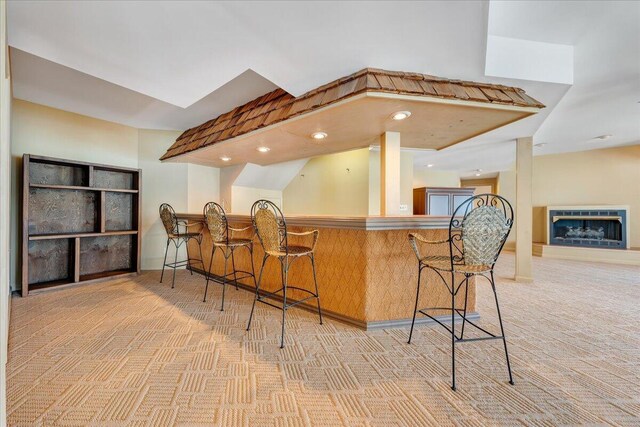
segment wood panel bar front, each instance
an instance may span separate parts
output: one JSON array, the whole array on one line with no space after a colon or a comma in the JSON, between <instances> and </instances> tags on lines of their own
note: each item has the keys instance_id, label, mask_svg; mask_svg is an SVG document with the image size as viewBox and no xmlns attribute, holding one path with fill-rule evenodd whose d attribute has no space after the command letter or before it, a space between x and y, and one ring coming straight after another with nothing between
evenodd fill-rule
<instances>
[{"instance_id":1,"label":"wood panel bar front","mask_svg":"<svg viewBox=\"0 0 640 427\"><path fill-rule=\"evenodd\" d=\"M409 232L417 232L432 240L442 240L448 236L449 218L427 216L365 217L309 216L287 216L288 231L299 232L317 228L320 232L315 255L319 290L323 312L330 316L364 328L395 327L409 324L413 313L418 275L418 263L407 238ZM424 269L419 308L451 306L451 297L438 275L429 269ZM294 261L289 274L289 285L312 290L313 284L311 264L306 256ZM281 287L280 265L275 259L269 258L263 273L261 289L273 291ZM264 255L257 237L249 232L235 237L253 238L254 244L253 260L257 278ZM252 271L248 250L241 248L235 251L236 269ZM209 266L212 245L209 231L204 226L202 248L205 267ZM475 280L471 278L469 288L468 311L474 318L476 305ZM236 227L251 225L249 215L228 215L230 225ZM222 276L224 263L221 252L217 250L211 269L212 274ZM449 255L449 246L445 244L423 247L431 255ZM204 219L201 214L178 214L179 219L203 224ZM311 245L308 238L289 236L289 244ZM464 285L456 297L456 307L464 307ZM220 297L220 287L214 285L209 295L218 302ZM238 281L247 289L254 290L253 280L249 278ZM188 248L192 256L199 253L196 242L191 241ZM288 298L299 299L303 294L292 290L288 292ZM464 277L458 274L455 279L458 284ZM418 314L417 321L424 322L426 318ZM313 310L314 301L308 307ZM451 278L447 272L443 277ZM194 264L194 271L200 266ZM435 313L442 316L446 312Z\"/></svg>"}]
</instances>

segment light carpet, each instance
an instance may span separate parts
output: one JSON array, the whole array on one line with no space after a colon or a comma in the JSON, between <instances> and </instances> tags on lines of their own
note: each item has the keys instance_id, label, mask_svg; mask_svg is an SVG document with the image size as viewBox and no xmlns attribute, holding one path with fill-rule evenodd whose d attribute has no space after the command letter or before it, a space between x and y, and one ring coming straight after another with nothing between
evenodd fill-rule
<instances>
[{"instance_id":1,"label":"light carpet","mask_svg":"<svg viewBox=\"0 0 640 427\"><path fill-rule=\"evenodd\" d=\"M251 332L244 332L253 294L228 288L224 313L219 311L221 288L215 285L209 302L203 303L204 278L179 271L175 290L158 282L159 272L150 272L133 279L99 283L12 300L8 373L8 421L14 426L175 426L337 426L522 425L545 426L568 425L640 425L640 268L535 258L535 283L517 283L509 278L513 273L513 255L504 254L498 266L498 287L516 385L510 387L500 340L457 345L458 392L450 390L450 338L437 326L419 326L412 345L406 345L408 328L364 332L328 318L321 327L313 314L296 308L288 311L286 349L278 349L281 313L265 305L258 306ZM478 307L482 325L497 325L491 287L481 281L478 286Z\"/></svg>"}]
</instances>

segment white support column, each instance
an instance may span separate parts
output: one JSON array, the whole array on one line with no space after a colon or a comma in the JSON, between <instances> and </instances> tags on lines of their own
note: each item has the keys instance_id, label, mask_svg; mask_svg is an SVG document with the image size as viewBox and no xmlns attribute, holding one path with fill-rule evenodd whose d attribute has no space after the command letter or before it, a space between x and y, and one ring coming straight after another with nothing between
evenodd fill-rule
<instances>
[{"instance_id":1,"label":"white support column","mask_svg":"<svg viewBox=\"0 0 640 427\"><path fill-rule=\"evenodd\" d=\"M380 144L381 148L380 155L380 201L381 205L380 210L380 215L400 215L400 133L396 132L385 132L381 137Z\"/></svg>"},{"instance_id":2,"label":"white support column","mask_svg":"<svg viewBox=\"0 0 640 427\"><path fill-rule=\"evenodd\" d=\"M529 282L533 280L532 265L532 189L533 137L517 138L516 145L516 204L515 208L516 222L516 256L515 279L519 281Z\"/></svg>"}]
</instances>

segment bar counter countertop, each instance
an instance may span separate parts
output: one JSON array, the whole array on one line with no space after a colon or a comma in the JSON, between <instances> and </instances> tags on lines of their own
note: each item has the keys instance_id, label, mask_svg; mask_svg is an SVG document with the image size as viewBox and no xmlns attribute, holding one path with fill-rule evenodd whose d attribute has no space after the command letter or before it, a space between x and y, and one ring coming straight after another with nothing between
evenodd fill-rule
<instances>
[{"instance_id":1,"label":"bar counter countertop","mask_svg":"<svg viewBox=\"0 0 640 427\"><path fill-rule=\"evenodd\" d=\"M418 273L418 263L408 240L408 232L418 232L430 240L442 240L448 237L450 217L417 215L397 216L335 216L285 215L288 231L296 232L319 229L319 236L315 254L319 291L323 314L365 329L398 327L410 325L414 305ZM423 271L419 307L450 305L450 294L433 271L427 269ZM290 271L289 284L306 289L313 289L311 263L304 257L294 262ZM262 278L261 290L272 291L281 287L279 264L271 259L266 265ZM254 265L258 276L263 254L258 237L251 233L237 233L234 237L254 238ZM250 271L251 267L248 250L236 250L236 269ZM421 246L424 255L448 255L450 247L446 244ZM251 224L250 215L227 214L230 227L243 227ZM202 246L204 265L208 267L211 254L211 238L205 226ZM470 319L476 317L475 279L470 279L468 309ZM221 253L216 253L211 269L212 275L223 275L223 258ZM177 219L204 224L204 215L179 213ZM310 237L289 236L289 244L311 245ZM249 278L238 281L243 288L254 291L253 279ZM219 303L221 288L214 286L211 293L212 301ZM463 290L456 297L456 306L462 307L464 300ZM192 241L188 249L193 256L198 253L196 243ZM416 324L427 322L427 318L418 314ZM302 294L290 291L291 299L301 298ZM259 311L255 320L259 321L261 316ZM312 306L307 306L311 310L317 310Z\"/></svg>"}]
</instances>

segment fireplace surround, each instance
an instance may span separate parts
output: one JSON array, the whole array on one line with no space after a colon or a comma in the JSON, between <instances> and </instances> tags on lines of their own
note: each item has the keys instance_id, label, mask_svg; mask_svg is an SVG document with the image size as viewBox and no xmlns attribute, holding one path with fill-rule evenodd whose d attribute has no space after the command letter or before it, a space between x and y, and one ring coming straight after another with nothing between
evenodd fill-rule
<instances>
[{"instance_id":1,"label":"fireplace surround","mask_svg":"<svg viewBox=\"0 0 640 427\"><path fill-rule=\"evenodd\" d=\"M601 206L547 206L546 211L547 231L546 236L547 244L552 245L609 249L628 249L629 243L628 206L611 206L603 205Z\"/></svg>"}]
</instances>

